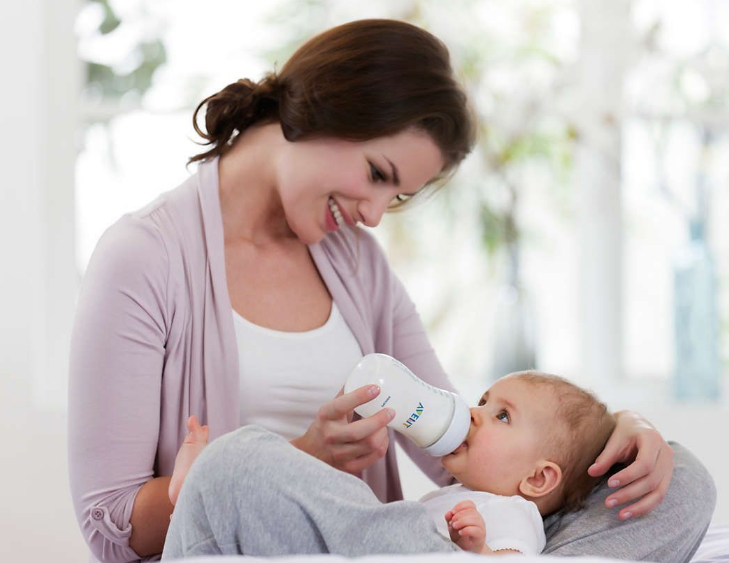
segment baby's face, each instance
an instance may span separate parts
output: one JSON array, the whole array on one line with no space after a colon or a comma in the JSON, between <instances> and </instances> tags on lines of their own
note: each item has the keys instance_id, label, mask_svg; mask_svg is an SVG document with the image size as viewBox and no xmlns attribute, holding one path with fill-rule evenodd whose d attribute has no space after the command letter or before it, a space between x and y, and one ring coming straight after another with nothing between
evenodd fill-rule
<instances>
[{"instance_id":1,"label":"baby's face","mask_svg":"<svg viewBox=\"0 0 729 563\"><path fill-rule=\"evenodd\" d=\"M507 377L499 380L483 395L477 407L471 408L471 426L465 442L454 452L442 458L443 465L457 480L468 488L508 496L517 495L519 482L534 469L538 461L543 458L543 443L554 422L557 398L551 389L523 381L513 377Z\"/></svg>"}]
</instances>

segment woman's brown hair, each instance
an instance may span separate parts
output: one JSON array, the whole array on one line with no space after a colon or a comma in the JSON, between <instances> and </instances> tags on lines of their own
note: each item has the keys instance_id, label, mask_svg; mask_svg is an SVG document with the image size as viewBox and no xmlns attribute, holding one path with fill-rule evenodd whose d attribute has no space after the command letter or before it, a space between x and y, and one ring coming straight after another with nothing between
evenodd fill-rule
<instances>
[{"instance_id":1,"label":"woman's brown hair","mask_svg":"<svg viewBox=\"0 0 729 563\"><path fill-rule=\"evenodd\" d=\"M408 128L415 128L428 134L439 147L445 159L445 165L439 178L448 175L470 151L475 141L475 123L464 92L453 76L448 50L442 42L423 29L401 21L381 19L358 20L335 27L312 38L296 51L277 74L269 74L259 82L241 79L202 101L193 114L193 125L210 149L189 159L189 163L224 155L237 135L253 124L264 121L278 121L287 140L294 141L315 137L334 137L355 141L363 141L396 134ZM198 114L205 104L205 132L197 125Z\"/></svg>"}]
</instances>

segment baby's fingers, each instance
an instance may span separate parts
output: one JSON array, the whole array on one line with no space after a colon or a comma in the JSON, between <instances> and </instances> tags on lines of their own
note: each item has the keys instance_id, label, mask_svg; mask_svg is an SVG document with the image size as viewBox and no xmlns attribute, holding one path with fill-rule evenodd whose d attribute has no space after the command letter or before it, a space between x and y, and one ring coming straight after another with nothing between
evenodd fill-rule
<instances>
[{"instance_id":1,"label":"baby's fingers","mask_svg":"<svg viewBox=\"0 0 729 563\"><path fill-rule=\"evenodd\" d=\"M474 510L476 509L475 503L470 500L462 501L455 505L451 511L454 515L462 511L471 509Z\"/></svg>"},{"instance_id":2,"label":"baby's fingers","mask_svg":"<svg viewBox=\"0 0 729 563\"><path fill-rule=\"evenodd\" d=\"M475 511L463 511L453 516L450 523L453 528L457 530L460 530L465 527L479 525L483 520L479 513Z\"/></svg>"},{"instance_id":3,"label":"baby's fingers","mask_svg":"<svg viewBox=\"0 0 729 563\"><path fill-rule=\"evenodd\" d=\"M458 530L458 533L460 537L465 539L476 540L484 538L484 533L483 529L477 526L470 525L472 526L467 526Z\"/></svg>"}]
</instances>

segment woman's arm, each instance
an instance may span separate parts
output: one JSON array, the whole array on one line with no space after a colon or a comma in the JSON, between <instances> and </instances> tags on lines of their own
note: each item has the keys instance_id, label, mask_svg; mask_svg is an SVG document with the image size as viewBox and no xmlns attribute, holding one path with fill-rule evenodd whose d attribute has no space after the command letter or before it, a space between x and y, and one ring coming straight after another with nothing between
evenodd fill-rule
<instances>
[{"instance_id":1,"label":"woman's arm","mask_svg":"<svg viewBox=\"0 0 729 563\"><path fill-rule=\"evenodd\" d=\"M167 476L152 479L148 481L139 489L133 507L130 521L133 530L129 539L129 546L141 557L149 556L162 553L171 515L174 507L170 501L168 491L171 477Z\"/></svg>"},{"instance_id":2,"label":"woman's arm","mask_svg":"<svg viewBox=\"0 0 729 563\"><path fill-rule=\"evenodd\" d=\"M140 559L135 546L148 543L138 541L138 534L148 537L147 530L134 529L134 522L144 526L159 515L161 523L150 532L161 540L165 535L159 529L168 525L171 508L163 495L149 494L154 489L148 488L140 498L142 511L137 514L136 500L143 486L153 478L159 435L161 399L160 394L167 328L166 310L168 267L166 249L150 219L126 216L104 233L95 250L86 272L78 301L72 339L69 378L69 471L73 504L84 538L96 558L106 562L126 562Z\"/></svg>"},{"instance_id":3,"label":"woman's arm","mask_svg":"<svg viewBox=\"0 0 729 563\"><path fill-rule=\"evenodd\" d=\"M675 468L667 494L663 502L649 514L643 517L621 521L615 517L616 509L605 509L605 499L614 492L602 483L588 498L585 506L581 511L564 514L556 513L545 518L545 531L548 539L544 554L567 557L576 556L609 557L634 561L661 561L667 563L687 563L695 552L710 522L716 498L716 490L711 477L699 460L679 444L671 443Z\"/></svg>"}]
</instances>

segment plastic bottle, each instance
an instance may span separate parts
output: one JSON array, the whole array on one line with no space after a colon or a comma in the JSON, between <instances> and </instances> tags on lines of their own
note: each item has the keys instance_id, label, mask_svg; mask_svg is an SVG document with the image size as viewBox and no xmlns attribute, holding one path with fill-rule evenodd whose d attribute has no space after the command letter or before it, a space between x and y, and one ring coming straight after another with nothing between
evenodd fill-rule
<instances>
[{"instance_id":1,"label":"plastic bottle","mask_svg":"<svg viewBox=\"0 0 729 563\"><path fill-rule=\"evenodd\" d=\"M387 406L395 411L395 416L388 426L411 439L428 454L438 457L449 454L461 445L467 436L470 425L470 410L461 397L448 391L431 386L420 379L400 362L385 354L370 354L363 357L348 377L344 387L345 394L367 384L376 384L382 389L378 397L354 409L362 417L372 416Z\"/></svg>"}]
</instances>

